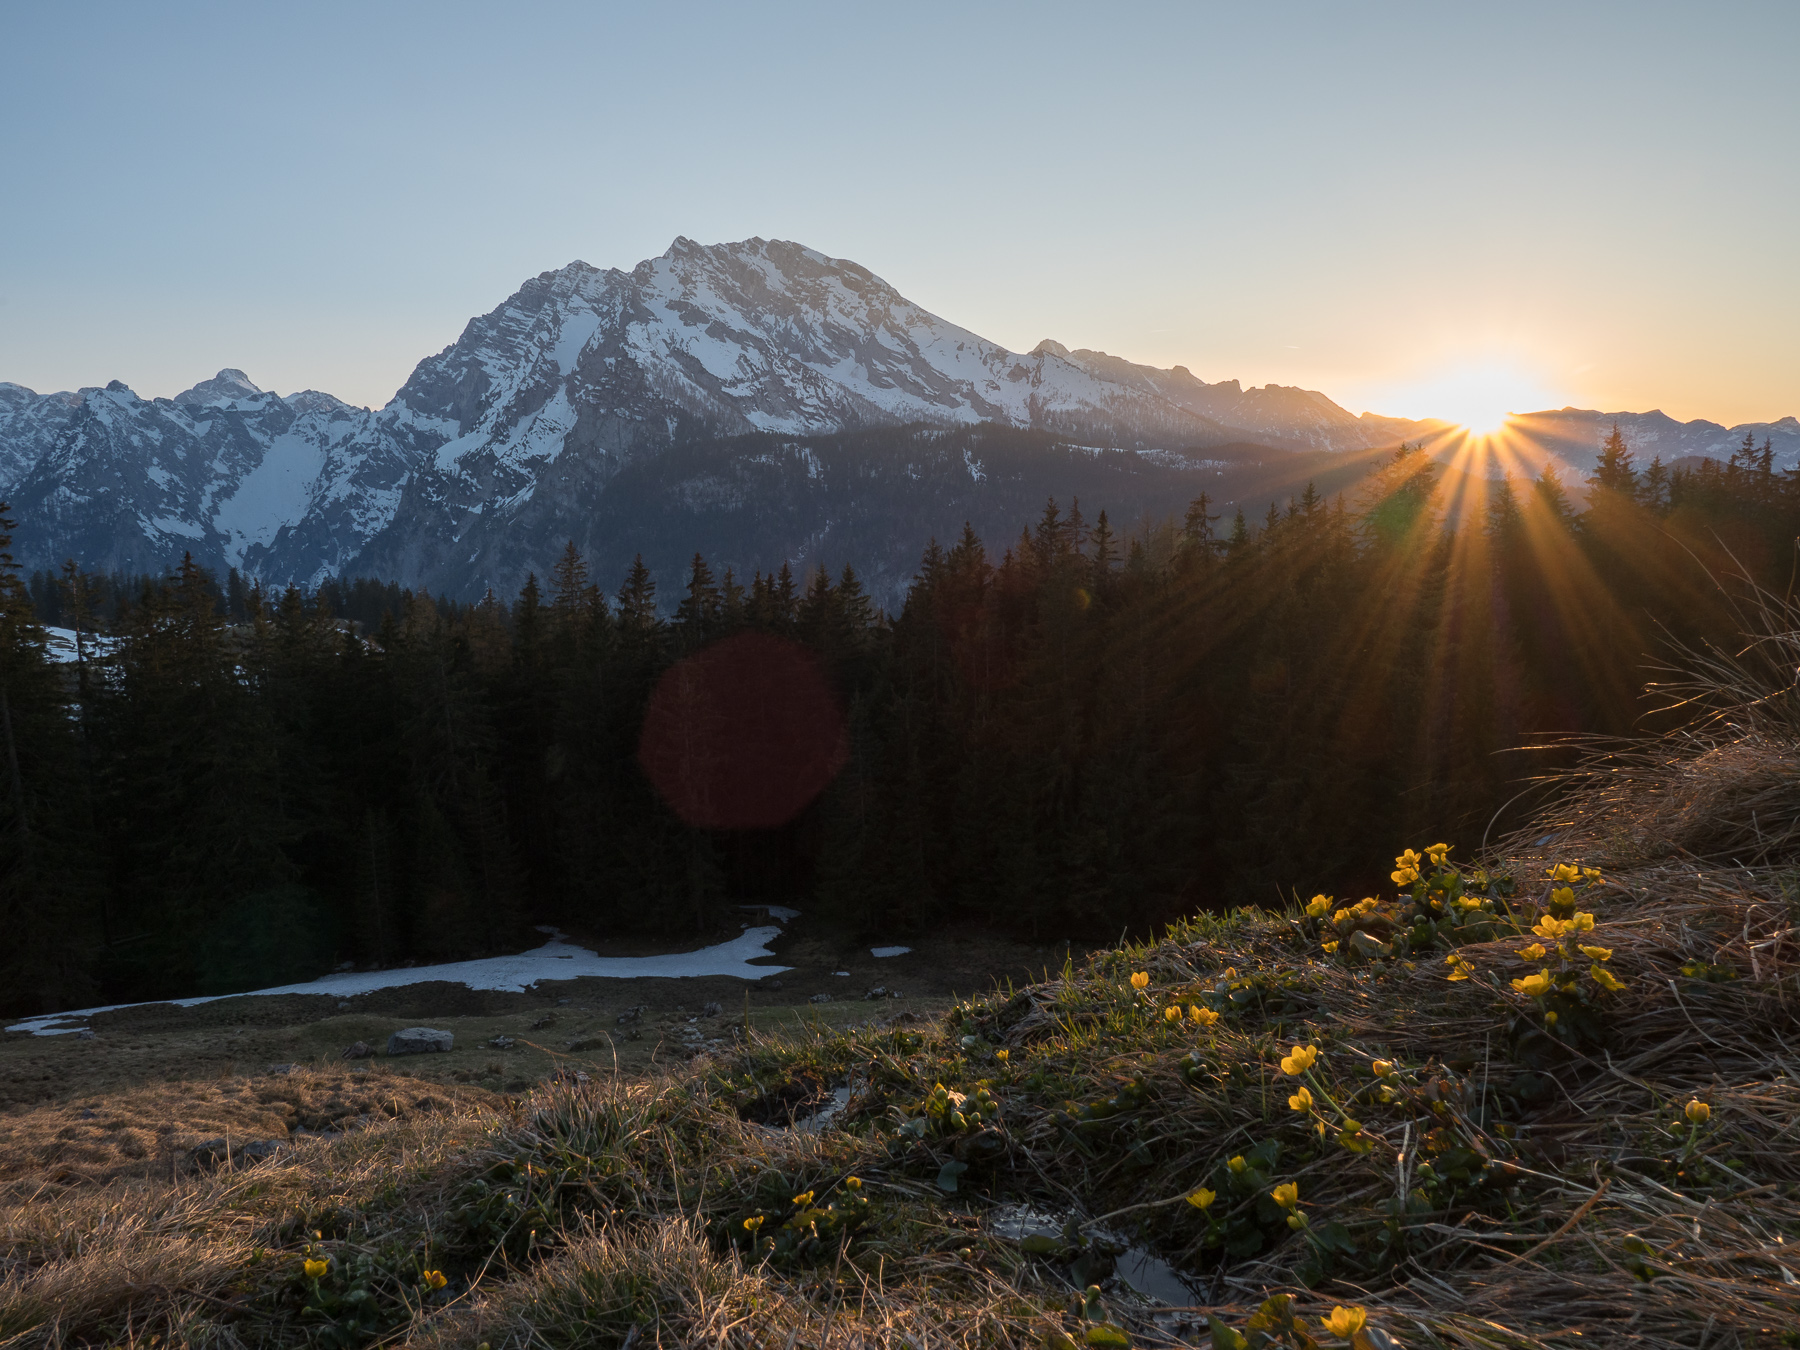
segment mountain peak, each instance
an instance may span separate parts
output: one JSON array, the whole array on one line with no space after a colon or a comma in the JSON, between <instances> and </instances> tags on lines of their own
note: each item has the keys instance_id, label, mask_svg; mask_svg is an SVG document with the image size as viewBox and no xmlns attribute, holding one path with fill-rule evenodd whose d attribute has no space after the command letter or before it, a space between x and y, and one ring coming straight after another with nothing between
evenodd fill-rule
<instances>
[{"instance_id":1,"label":"mountain peak","mask_svg":"<svg viewBox=\"0 0 1800 1350\"><path fill-rule=\"evenodd\" d=\"M211 379L202 382L174 397L174 402L183 405L207 406L260 397L264 392L250 380L243 371L233 368L224 368Z\"/></svg>"},{"instance_id":2,"label":"mountain peak","mask_svg":"<svg viewBox=\"0 0 1800 1350\"><path fill-rule=\"evenodd\" d=\"M1054 340L1046 338L1034 347L1030 354L1035 356L1050 355L1066 358L1070 355L1069 348Z\"/></svg>"}]
</instances>

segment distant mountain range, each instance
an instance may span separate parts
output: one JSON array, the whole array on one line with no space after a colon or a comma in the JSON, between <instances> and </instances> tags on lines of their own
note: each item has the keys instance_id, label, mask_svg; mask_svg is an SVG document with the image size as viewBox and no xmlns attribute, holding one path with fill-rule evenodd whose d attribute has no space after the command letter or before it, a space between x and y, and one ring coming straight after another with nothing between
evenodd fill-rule
<instances>
[{"instance_id":1,"label":"distant mountain range","mask_svg":"<svg viewBox=\"0 0 1800 1350\"><path fill-rule=\"evenodd\" d=\"M69 556L92 568L162 572L186 550L213 568L235 567L275 584L370 574L460 595L510 591L573 538L604 579L638 551L666 577L696 550L737 569L849 561L884 578L884 599L895 598L926 536L954 534L965 518L1007 535L1048 496L1076 496L1124 521L1178 512L1200 490L1255 511L1311 479L1348 484L1365 471L1373 450L1446 436L1447 424L1351 414L1320 393L1278 385L1246 389L1050 341L1016 354L919 308L866 269L790 242L756 240L706 247L684 239L627 272L577 263L536 277L416 370L384 409L362 410L316 390L279 398L230 369L171 399L143 399L121 384L44 395L0 382L0 487L21 523L15 550L28 567L53 567ZM1615 418L1642 459L1728 455L1746 433L1772 439L1783 467L1800 462L1800 421L1740 426L1565 409L1519 423L1543 450L1584 468Z\"/></svg>"}]
</instances>

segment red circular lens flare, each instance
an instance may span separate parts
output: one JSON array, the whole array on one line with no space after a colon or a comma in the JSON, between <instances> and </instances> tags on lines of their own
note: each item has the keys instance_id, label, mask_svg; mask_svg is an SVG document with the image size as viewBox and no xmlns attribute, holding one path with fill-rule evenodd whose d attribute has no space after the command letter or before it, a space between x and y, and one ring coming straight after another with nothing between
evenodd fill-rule
<instances>
[{"instance_id":1,"label":"red circular lens flare","mask_svg":"<svg viewBox=\"0 0 1800 1350\"><path fill-rule=\"evenodd\" d=\"M649 701L638 747L638 760L663 800L689 825L717 829L773 828L792 820L825 788L847 760L847 743L841 706L812 653L796 643L764 634L746 633L722 640L678 662L661 676Z\"/></svg>"}]
</instances>

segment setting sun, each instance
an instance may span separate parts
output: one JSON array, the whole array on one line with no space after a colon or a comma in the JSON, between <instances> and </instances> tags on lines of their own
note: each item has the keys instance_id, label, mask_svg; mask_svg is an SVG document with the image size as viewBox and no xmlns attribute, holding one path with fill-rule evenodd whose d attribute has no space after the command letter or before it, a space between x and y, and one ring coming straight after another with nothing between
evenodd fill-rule
<instances>
[{"instance_id":1,"label":"setting sun","mask_svg":"<svg viewBox=\"0 0 1800 1350\"><path fill-rule=\"evenodd\" d=\"M1511 415L1556 406L1559 401L1538 378L1507 364L1494 363L1459 367L1434 373L1397 390L1393 402L1402 409L1429 408L1429 413L1409 412L1414 416L1434 416L1476 435L1490 435L1502 429Z\"/></svg>"}]
</instances>

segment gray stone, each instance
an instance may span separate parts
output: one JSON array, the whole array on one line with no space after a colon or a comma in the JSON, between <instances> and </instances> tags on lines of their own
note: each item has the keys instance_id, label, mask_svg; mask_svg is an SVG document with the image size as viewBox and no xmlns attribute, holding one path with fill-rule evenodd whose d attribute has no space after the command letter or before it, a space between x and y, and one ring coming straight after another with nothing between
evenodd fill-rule
<instances>
[{"instance_id":1,"label":"gray stone","mask_svg":"<svg viewBox=\"0 0 1800 1350\"><path fill-rule=\"evenodd\" d=\"M819 993L810 997L809 1002L815 1004L820 1004L832 1002L832 996L827 993Z\"/></svg>"},{"instance_id":2,"label":"gray stone","mask_svg":"<svg viewBox=\"0 0 1800 1350\"><path fill-rule=\"evenodd\" d=\"M451 1032L419 1027L394 1032L389 1039L386 1052L389 1056L433 1052L448 1052L453 1048L454 1036Z\"/></svg>"}]
</instances>

